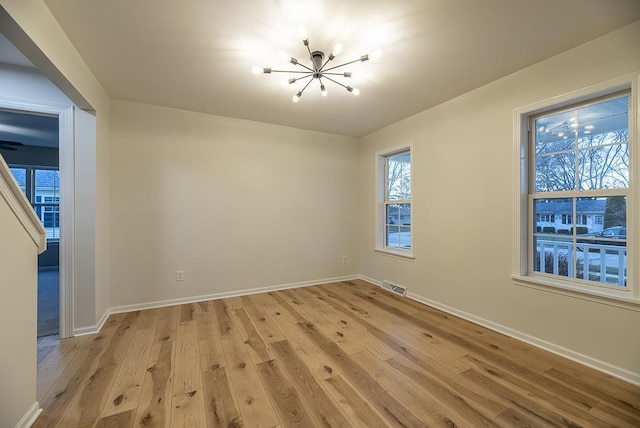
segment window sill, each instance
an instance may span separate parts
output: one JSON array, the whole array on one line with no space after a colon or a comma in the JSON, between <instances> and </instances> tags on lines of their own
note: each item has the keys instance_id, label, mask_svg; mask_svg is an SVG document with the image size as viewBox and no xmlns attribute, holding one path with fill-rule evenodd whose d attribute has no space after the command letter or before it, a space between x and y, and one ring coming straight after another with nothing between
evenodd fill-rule
<instances>
[{"instance_id":1,"label":"window sill","mask_svg":"<svg viewBox=\"0 0 640 428\"><path fill-rule=\"evenodd\" d=\"M383 255L391 256L406 260L411 260L411 261L415 260L415 256L413 251L394 250L387 248L374 248L374 251Z\"/></svg>"},{"instance_id":2,"label":"window sill","mask_svg":"<svg viewBox=\"0 0 640 428\"><path fill-rule=\"evenodd\" d=\"M640 301L632 298L632 291L625 292L630 296L628 298L623 296L619 293L608 292L607 290L586 290L578 286L563 282L550 280L545 278L531 276L511 275L515 285L522 286L548 292L608 305L634 311L640 312Z\"/></svg>"}]
</instances>

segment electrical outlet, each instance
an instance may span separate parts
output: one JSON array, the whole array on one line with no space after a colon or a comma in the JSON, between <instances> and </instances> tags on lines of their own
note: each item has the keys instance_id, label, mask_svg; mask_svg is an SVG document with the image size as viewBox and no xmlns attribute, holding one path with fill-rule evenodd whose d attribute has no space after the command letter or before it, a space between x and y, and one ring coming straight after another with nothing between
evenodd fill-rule
<instances>
[{"instance_id":1,"label":"electrical outlet","mask_svg":"<svg viewBox=\"0 0 640 428\"><path fill-rule=\"evenodd\" d=\"M184 278L184 271L176 271L176 282L182 282Z\"/></svg>"},{"instance_id":2,"label":"electrical outlet","mask_svg":"<svg viewBox=\"0 0 640 428\"><path fill-rule=\"evenodd\" d=\"M342 264L347 264L348 262L348 257L346 256L342 256Z\"/></svg>"}]
</instances>

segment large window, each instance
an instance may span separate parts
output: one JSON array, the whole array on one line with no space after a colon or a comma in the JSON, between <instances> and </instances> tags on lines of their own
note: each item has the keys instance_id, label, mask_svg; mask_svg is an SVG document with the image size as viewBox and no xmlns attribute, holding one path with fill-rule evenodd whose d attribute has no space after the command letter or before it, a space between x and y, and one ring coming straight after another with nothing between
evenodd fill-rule
<instances>
[{"instance_id":1,"label":"large window","mask_svg":"<svg viewBox=\"0 0 640 428\"><path fill-rule=\"evenodd\" d=\"M410 147L405 147L386 153L378 154L379 187L378 191L379 197L379 213L377 250L404 256L413 257L412 208L411 202L412 186L411 152Z\"/></svg>"},{"instance_id":2,"label":"large window","mask_svg":"<svg viewBox=\"0 0 640 428\"><path fill-rule=\"evenodd\" d=\"M628 257L628 251L632 252L634 234L626 232L633 229L635 212L633 202L632 177L636 111L633 106L631 89L620 90L620 86L631 86L631 82L617 87L606 94L607 89L594 90L591 95L586 91L580 91L573 104L568 96L558 104L543 105L516 116L522 138L518 174L522 181L518 198L518 222L522 231L515 239L520 254L516 261L516 282L526 285L559 287L564 290L605 297L639 300L633 282L633 257Z\"/></svg>"},{"instance_id":3,"label":"large window","mask_svg":"<svg viewBox=\"0 0 640 428\"><path fill-rule=\"evenodd\" d=\"M10 169L16 180L30 202L45 228L48 241L57 241L60 237L60 184L59 171L56 169L31 167L32 166L11 166Z\"/></svg>"}]
</instances>

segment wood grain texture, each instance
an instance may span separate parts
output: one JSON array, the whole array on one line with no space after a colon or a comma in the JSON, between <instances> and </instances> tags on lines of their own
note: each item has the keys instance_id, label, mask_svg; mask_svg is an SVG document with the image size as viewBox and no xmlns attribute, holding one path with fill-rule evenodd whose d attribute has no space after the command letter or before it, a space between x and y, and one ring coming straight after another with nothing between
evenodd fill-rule
<instances>
[{"instance_id":1,"label":"wood grain texture","mask_svg":"<svg viewBox=\"0 0 640 428\"><path fill-rule=\"evenodd\" d=\"M640 388L625 382L408 299L397 296L359 280L112 315L98 334L70 339L47 338L38 340L38 399L44 411L33 426L38 427L378 427L462 426L477 427L640 427Z\"/></svg>"}]
</instances>

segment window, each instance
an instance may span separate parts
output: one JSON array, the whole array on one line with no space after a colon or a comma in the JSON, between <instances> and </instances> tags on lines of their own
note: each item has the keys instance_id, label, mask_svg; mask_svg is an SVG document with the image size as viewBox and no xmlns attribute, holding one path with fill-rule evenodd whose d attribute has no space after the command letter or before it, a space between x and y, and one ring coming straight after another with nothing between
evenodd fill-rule
<instances>
[{"instance_id":1,"label":"window","mask_svg":"<svg viewBox=\"0 0 640 428\"><path fill-rule=\"evenodd\" d=\"M412 187L411 149L410 146L377 155L379 177L378 178L378 202L379 208L378 217L377 250L384 252L413 258L412 207L411 201Z\"/></svg>"},{"instance_id":2,"label":"window","mask_svg":"<svg viewBox=\"0 0 640 428\"><path fill-rule=\"evenodd\" d=\"M633 233L627 236L627 228L636 223L626 220L635 216L632 187L633 158L629 155L635 148L635 112L631 101L633 80L619 80L625 82L607 89L603 84L592 91L584 90L557 98L551 102L516 110L516 128L521 138L517 174L521 181L517 202L518 212L517 221L522 232L515 238L519 256L515 260L516 273L514 277L516 284L537 287L557 287L560 293L617 300L615 304L628 307L624 300L640 300L633 279L634 267L627 253ZM548 227L547 213L554 213L559 221L555 227ZM637 309L637 301L630 305Z\"/></svg>"},{"instance_id":3,"label":"window","mask_svg":"<svg viewBox=\"0 0 640 428\"><path fill-rule=\"evenodd\" d=\"M16 180L28 199L45 228L48 241L57 241L60 237L60 206L59 171L55 169L38 168L34 167L11 166L10 169Z\"/></svg>"}]
</instances>

